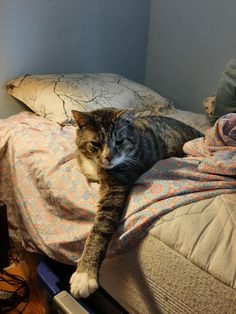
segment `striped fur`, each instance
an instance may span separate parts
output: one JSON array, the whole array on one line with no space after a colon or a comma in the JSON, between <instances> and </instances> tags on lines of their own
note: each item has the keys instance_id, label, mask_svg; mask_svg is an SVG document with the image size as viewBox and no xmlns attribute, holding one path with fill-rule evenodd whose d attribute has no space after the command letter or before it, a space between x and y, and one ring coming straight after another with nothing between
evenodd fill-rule
<instances>
[{"instance_id":1,"label":"striped fur","mask_svg":"<svg viewBox=\"0 0 236 314\"><path fill-rule=\"evenodd\" d=\"M98 210L94 224L86 243L76 271L72 276L71 281L71 292L76 297L88 297L97 287L99 270L106 253L109 242L115 230L125 208L128 195L132 186L139 176L153 166L158 160L174 156L183 156L182 148L184 143L195 138L203 136L200 132L185 124L171 118L160 116L135 116L135 112L131 111L108 108L85 113L73 111L74 117L78 125L78 132L76 141L78 148L78 162L80 170L89 180L100 182L100 199L98 205Z\"/></svg>"}]
</instances>

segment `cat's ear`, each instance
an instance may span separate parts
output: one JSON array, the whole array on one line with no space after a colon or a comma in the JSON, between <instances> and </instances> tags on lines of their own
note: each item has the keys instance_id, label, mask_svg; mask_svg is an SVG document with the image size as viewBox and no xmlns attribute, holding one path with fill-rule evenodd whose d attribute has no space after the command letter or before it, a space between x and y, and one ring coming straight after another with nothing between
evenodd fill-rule
<instances>
[{"instance_id":1,"label":"cat's ear","mask_svg":"<svg viewBox=\"0 0 236 314\"><path fill-rule=\"evenodd\" d=\"M122 118L122 119L127 121L129 122L134 119L134 110L128 109L121 109L123 110L118 110L115 115L115 119Z\"/></svg>"},{"instance_id":2,"label":"cat's ear","mask_svg":"<svg viewBox=\"0 0 236 314\"><path fill-rule=\"evenodd\" d=\"M91 124L91 118L89 114L87 113L74 110L72 110L72 113L75 120L79 128L81 128L89 124Z\"/></svg>"}]
</instances>

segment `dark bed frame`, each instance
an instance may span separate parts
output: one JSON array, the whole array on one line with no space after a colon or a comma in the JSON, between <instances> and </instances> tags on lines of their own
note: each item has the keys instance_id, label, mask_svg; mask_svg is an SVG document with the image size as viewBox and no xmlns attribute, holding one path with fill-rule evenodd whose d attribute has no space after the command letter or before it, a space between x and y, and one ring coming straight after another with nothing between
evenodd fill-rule
<instances>
[{"instance_id":1,"label":"dark bed frame","mask_svg":"<svg viewBox=\"0 0 236 314\"><path fill-rule=\"evenodd\" d=\"M8 253L10 245L9 244L8 224L7 219L7 208L6 206L2 204L0 207L0 270L10 265Z\"/></svg>"}]
</instances>

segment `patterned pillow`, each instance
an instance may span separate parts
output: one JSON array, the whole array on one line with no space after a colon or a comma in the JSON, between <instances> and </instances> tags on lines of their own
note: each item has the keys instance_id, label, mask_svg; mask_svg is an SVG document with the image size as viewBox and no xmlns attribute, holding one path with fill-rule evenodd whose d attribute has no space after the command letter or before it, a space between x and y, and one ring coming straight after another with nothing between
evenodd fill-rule
<instances>
[{"instance_id":1,"label":"patterned pillow","mask_svg":"<svg viewBox=\"0 0 236 314\"><path fill-rule=\"evenodd\" d=\"M71 110L86 111L90 111L99 108L107 107L124 108L134 108L140 110L156 110L163 114L168 113L174 109L169 100L150 89L144 86L119 75L115 74L95 73L97 74L49 74L27 75L23 76L11 81L7 82L7 87L8 93L23 102L32 110L39 115L62 124L73 122Z\"/></svg>"}]
</instances>

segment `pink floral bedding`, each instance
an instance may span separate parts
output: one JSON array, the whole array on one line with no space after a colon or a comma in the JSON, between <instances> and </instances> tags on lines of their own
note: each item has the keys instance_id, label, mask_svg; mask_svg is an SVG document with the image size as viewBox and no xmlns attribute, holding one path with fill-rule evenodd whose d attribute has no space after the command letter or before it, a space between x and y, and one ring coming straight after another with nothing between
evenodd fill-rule
<instances>
[{"instance_id":1,"label":"pink floral bedding","mask_svg":"<svg viewBox=\"0 0 236 314\"><path fill-rule=\"evenodd\" d=\"M11 237L30 251L43 253L58 261L71 264L76 262L81 252L95 217L99 186L95 183L88 184L84 176L79 173L76 160L75 127L71 126L60 127L57 123L45 119L29 112L24 112L0 121L0 200L7 204L10 226ZM108 257L121 253L137 244L147 233L150 228L160 216L182 205L223 193L236 193L235 167L236 141L235 135L236 123L236 113L218 123L216 127L208 131L209 142L198 139L185 145L186 152L192 156L181 158L170 158L157 163L137 181L130 195L129 202L123 218L109 248ZM214 145L214 150L211 145L216 138L218 144ZM235 169L226 172L224 167ZM215 166L216 161L221 163L219 167ZM216 156L220 149L221 154Z\"/></svg>"}]
</instances>

